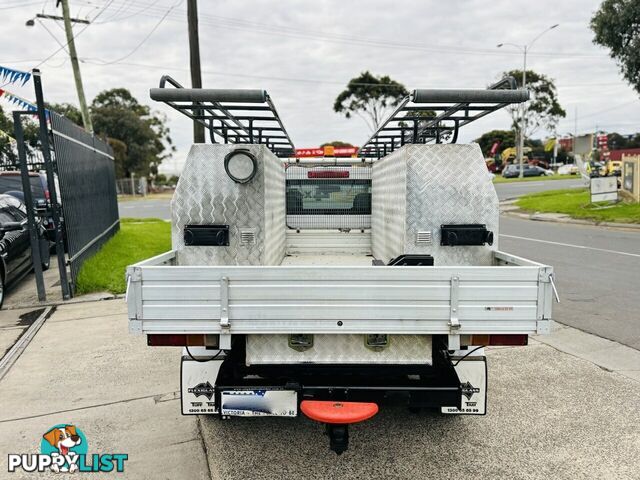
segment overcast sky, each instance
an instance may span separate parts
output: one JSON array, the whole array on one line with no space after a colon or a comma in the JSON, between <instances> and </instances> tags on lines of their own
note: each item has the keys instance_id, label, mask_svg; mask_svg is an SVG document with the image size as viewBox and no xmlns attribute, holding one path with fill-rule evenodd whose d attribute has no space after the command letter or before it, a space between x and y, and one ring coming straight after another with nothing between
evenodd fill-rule
<instances>
[{"instance_id":1,"label":"overcast sky","mask_svg":"<svg viewBox=\"0 0 640 480\"><path fill-rule=\"evenodd\" d=\"M558 134L573 132L576 108L578 134L601 129L629 133L640 131L640 100L621 77L617 66L604 49L594 46L588 23L600 0L539 0L535 2L514 0L331 1L273 0L199 0L200 32L203 85L210 88L260 88L268 90L296 147L314 147L326 141L341 140L360 145L368 138L368 126L359 118L346 119L332 111L333 100L350 79L365 70L390 76L410 88L483 88L497 79L502 71L522 67L522 55L513 47L495 48L498 43L526 44L548 27L558 22L561 26L545 34L535 44L528 58L528 68L554 78L567 117L559 125ZM178 149L168 169L180 166L190 144L191 128L189 121L162 104L154 104L148 97L148 88L156 86L162 73L168 73L186 86L190 84L185 0L70 0L73 16L95 20L90 26L76 25L77 47L88 102L102 90L118 87L128 87L139 100L168 115L171 133ZM43 62L65 43L61 23L47 19L29 29L24 22L39 12L56 14L55 0L0 0L0 65L27 70ZM40 65L47 101L77 103L71 67L65 51L60 51ZM493 128L509 128L511 122L505 112L497 112L462 129L459 141L466 142ZM7 89L30 100L34 98L31 83L22 88L7 85ZM543 137L547 132L539 131L534 136ZM10 105L0 99L4 109Z\"/></svg>"}]
</instances>

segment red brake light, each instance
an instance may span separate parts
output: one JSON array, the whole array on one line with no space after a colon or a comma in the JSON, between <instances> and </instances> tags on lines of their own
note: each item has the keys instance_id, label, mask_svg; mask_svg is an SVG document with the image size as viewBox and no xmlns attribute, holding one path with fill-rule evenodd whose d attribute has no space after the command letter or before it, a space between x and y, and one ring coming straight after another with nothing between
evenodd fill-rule
<instances>
[{"instance_id":1,"label":"red brake light","mask_svg":"<svg viewBox=\"0 0 640 480\"><path fill-rule=\"evenodd\" d=\"M218 335L190 334L192 335L180 334L147 334L147 346L206 346L217 347L218 343Z\"/></svg>"},{"instance_id":2,"label":"red brake light","mask_svg":"<svg viewBox=\"0 0 640 480\"><path fill-rule=\"evenodd\" d=\"M528 335L524 334L515 334L511 335L501 334L494 334L492 335L472 335L470 345L500 346L521 346L528 345Z\"/></svg>"},{"instance_id":3,"label":"red brake light","mask_svg":"<svg viewBox=\"0 0 640 480\"><path fill-rule=\"evenodd\" d=\"M334 171L336 170L312 170L308 172L308 178L349 178L349 170Z\"/></svg>"},{"instance_id":4,"label":"red brake light","mask_svg":"<svg viewBox=\"0 0 640 480\"><path fill-rule=\"evenodd\" d=\"M49 190L44 190L44 194L47 201L51 200L50 199L50 194Z\"/></svg>"}]
</instances>

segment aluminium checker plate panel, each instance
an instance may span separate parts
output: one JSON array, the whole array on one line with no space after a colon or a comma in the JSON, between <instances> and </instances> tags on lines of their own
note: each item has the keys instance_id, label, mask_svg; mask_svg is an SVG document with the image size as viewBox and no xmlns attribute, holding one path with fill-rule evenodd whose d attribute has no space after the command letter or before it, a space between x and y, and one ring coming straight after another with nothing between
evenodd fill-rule
<instances>
[{"instance_id":1,"label":"aluminium checker plate panel","mask_svg":"<svg viewBox=\"0 0 640 480\"><path fill-rule=\"evenodd\" d=\"M246 365L265 364L296 364L300 363L329 364L432 364L432 340L430 335L389 335L389 346L379 351L375 351L365 346L365 336L357 334L314 334L313 339L313 346L307 350L301 352L288 347L288 335L248 335L246 342Z\"/></svg>"},{"instance_id":2,"label":"aluminium checker plate panel","mask_svg":"<svg viewBox=\"0 0 640 480\"><path fill-rule=\"evenodd\" d=\"M227 265L279 265L285 253L285 195L284 170L280 161L263 145L248 145L197 144L192 146L171 203L172 217L172 244L177 256L178 265L206 266ZM183 236L184 226L190 224L229 224L230 242L229 247L209 246L185 246ZM224 168L224 159L227 154L236 149L247 149L256 157L258 169L254 178L246 184L238 184L229 178ZM251 231L255 238L250 242L242 242L242 231Z\"/></svg>"},{"instance_id":3,"label":"aluminium checker plate panel","mask_svg":"<svg viewBox=\"0 0 640 480\"><path fill-rule=\"evenodd\" d=\"M493 251L498 249L499 207L497 195L478 144L436 144L432 145L408 145L374 163L373 170L372 205L372 243L374 256L386 262L401 254L429 254L434 257L436 266L490 266L493 261ZM444 224L483 224L495 234L493 246L440 246L440 226ZM431 243L419 243L418 232L431 232Z\"/></svg>"}]
</instances>

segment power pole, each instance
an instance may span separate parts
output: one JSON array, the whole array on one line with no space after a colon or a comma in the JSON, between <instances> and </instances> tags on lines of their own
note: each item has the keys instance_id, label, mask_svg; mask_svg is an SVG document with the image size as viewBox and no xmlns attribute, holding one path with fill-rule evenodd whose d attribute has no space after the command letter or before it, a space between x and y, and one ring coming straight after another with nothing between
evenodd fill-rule
<instances>
[{"instance_id":1,"label":"power pole","mask_svg":"<svg viewBox=\"0 0 640 480\"><path fill-rule=\"evenodd\" d=\"M61 3L63 12L65 31L74 77L84 128L89 132L93 132L93 128L85 97L83 85L77 55L72 27L72 23L70 15L68 0L58 0L57 6Z\"/></svg>"},{"instance_id":2,"label":"power pole","mask_svg":"<svg viewBox=\"0 0 640 480\"><path fill-rule=\"evenodd\" d=\"M202 84L199 45L198 21L197 4L197 0L188 0L187 6L188 26L190 57L191 80L192 88L202 88ZM193 131L193 135L194 143L205 143L204 126L199 122L194 120ZM194 112L197 116L201 112L197 110Z\"/></svg>"}]
</instances>

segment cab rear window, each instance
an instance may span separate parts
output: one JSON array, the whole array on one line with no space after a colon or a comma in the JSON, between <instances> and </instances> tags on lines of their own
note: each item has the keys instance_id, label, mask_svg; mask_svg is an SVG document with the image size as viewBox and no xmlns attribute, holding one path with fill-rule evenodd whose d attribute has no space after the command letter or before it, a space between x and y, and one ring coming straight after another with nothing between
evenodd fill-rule
<instances>
[{"instance_id":1,"label":"cab rear window","mask_svg":"<svg viewBox=\"0 0 640 480\"><path fill-rule=\"evenodd\" d=\"M331 179L294 179L286 181L286 203L288 215L371 215L371 180L365 179L347 179L343 180Z\"/></svg>"}]
</instances>

